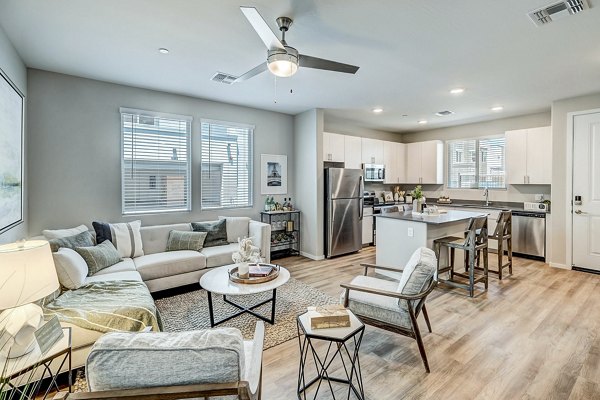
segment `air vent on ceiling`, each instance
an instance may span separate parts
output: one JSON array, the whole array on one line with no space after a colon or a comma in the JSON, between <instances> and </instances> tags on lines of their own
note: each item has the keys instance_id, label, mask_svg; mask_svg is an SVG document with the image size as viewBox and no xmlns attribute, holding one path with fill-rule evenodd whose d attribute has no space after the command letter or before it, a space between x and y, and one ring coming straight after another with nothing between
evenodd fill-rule
<instances>
[{"instance_id":1,"label":"air vent on ceiling","mask_svg":"<svg viewBox=\"0 0 600 400\"><path fill-rule=\"evenodd\" d=\"M443 111L440 111L435 114L435 115L440 116L448 116L454 114L454 112L447 110Z\"/></svg>"},{"instance_id":2,"label":"air vent on ceiling","mask_svg":"<svg viewBox=\"0 0 600 400\"><path fill-rule=\"evenodd\" d=\"M529 18L533 21L536 26L541 26L568 16L576 14L590 7L587 0L561 0L548 5L528 13Z\"/></svg>"},{"instance_id":3,"label":"air vent on ceiling","mask_svg":"<svg viewBox=\"0 0 600 400\"><path fill-rule=\"evenodd\" d=\"M210 79L213 81L222 83L227 84L231 84L235 82L235 81L238 77L228 74L220 72L216 72L214 76Z\"/></svg>"}]
</instances>

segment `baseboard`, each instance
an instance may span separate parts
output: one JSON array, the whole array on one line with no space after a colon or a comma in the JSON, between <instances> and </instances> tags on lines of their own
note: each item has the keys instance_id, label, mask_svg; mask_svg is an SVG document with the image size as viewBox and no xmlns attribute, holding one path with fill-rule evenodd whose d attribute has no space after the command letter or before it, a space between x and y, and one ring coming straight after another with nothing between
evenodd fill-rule
<instances>
[{"instance_id":1,"label":"baseboard","mask_svg":"<svg viewBox=\"0 0 600 400\"><path fill-rule=\"evenodd\" d=\"M307 258L317 261L322 260L325 258L323 255L319 256L314 255L306 252L300 251L300 255Z\"/></svg>"},{"instance_id":2,"label":"baseboard","mask_svg":"<svg viewBox=\"0 0 600 400\"><path fill-rule=\"evenodd\" d=\"M558 268L562 269L571 270L571 267L568 266L564 264L554 263L550 262L549 264L551 267Z\"/></svg>"}]
</instances>

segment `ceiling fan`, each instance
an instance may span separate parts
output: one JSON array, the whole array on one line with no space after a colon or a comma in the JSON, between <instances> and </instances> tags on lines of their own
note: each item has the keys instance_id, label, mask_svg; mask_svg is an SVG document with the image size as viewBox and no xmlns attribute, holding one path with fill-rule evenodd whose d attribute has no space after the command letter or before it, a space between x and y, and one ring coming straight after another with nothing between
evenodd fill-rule
<instances>
[{"instance_id":1,"label":"ceiling fan","mask_svg":"<svg viewBox=\"0 0 600 400\"><path fill-rule=\"evenodd\" d=\"M280 17L276 19L282 37L280 41L276 35L272 32L256 8L241 6L241 10L254 29L268 49L267 56L267 61L257 66L240 76L236 78L234 82L241 82L249 79L267 70L279 77L289 77L295 74L299 67L311 68L346 73L355 74L360 67L319 58L300 54L297 49L288 45L285 39L285 35L293 22L291 18L287 17Z\"/></svg>"}]
</instances>

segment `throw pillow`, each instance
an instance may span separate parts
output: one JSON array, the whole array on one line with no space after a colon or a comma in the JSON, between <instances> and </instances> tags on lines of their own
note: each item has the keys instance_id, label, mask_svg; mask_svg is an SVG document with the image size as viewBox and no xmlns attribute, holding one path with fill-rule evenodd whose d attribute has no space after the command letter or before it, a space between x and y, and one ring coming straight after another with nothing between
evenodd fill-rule
<instances>
[{"instance_id":1,"label":"throw pillow","mask_svg":"<svg viewBox=\"0 0 600 400\"><path fill-rule=\"evenodd\" d=\"M433 250L423 247L421 247L414 252L404 269L399 283L398 292L409 295L414 295L420 293L435 275L437 271L437 260Z\"/></svg>"},{"instance_id":2,"label":"throw pillow","mask_svg":"<svg viewBox=\"0 0 600 400\"><path fill-rule=\"evenodd\" d=\"M132 258L144 255L140 230L141 225L141 221L137 220L129 223L118 223L112 224L100 222L93 222L93 226L96 233L96 241L99 244L107 240L111 242L116 248L122 258Z\"/></svg>"},{"instance_id":3,"label":"throw pillow","mask_svg":"<svg viewBox=\"0 0 600 400\"><path fill-rule=\"evenodd\" d=\"M53 256L55 267L60 284L68 289L77 289L83 285L88 274L88 266L82 256L74 250L69 248L60 248Z\"/></svg>"},{"instance_id":4,"label":"throw pillow","mask_svg":"<svg viewBox=\"0 0 600 400\"><path fill-rule=\"evenodd\" d=\"M249 236L249 224L251 219L248 217L230 217L218 216L219 220L226 220L227 241L230 243L237 243L239 238L243 239Z\"/></svg>"},{"instance_id":5,"label":"throw pillow","mask_svg":"<svg viewBox=\"0 0 600 400\"><path fill-rule=\"evenodd\" d=\"M80 254L85 261L88 267L88 276L91 276L103 269L113 265L121 261L121 258L118 251L110 241L107 240L95 246L89 247L76 247L75 251Z\"/></svg>"},{"instance_id":6,"label":"throw pillow","mask_svg":"<svg viewBox=\"0 0 600 400\"><path fill-rule=\"evenodd\" d=\"M50 239L49 242L52 252L57 252L61 248L68 248L73 249L77 247L85 247L94 246L93 235L87 230L85 231L73 236L63 237L62 238Z\"/></svg>"},{"instance_id":7,"label":"throw pillow","mask_svg":"<svg viewBox=\"0 0 600 400\"><path fill-rule=\"evenodd\" d=\"M88 227L85 225L80 225L80 226L73 228L53 230L43 230L42 233L44 237L48 240L55 239L72 236L76 235L80 233L88 231Z\"/></svg>"},{"instance_id":8,"label":"throw pillow","mask_svg":"<svg viewBox=\"0 0 600 400\"><path fill-rule=\"evenodd\" d=\"M225 245L229 243L227 239L227 235L226 220L217 220L219 221L197 222L192 222L191 225L193 231L200 232L206 232L207 236L204 243L204 247L211 247Z\"/></svg>"},{"instance_id":9,"label":"throw pillow","mask_svg":"<svg viewBox=\"0 0 600 400\"><path fill-rule=\"evenodd\" d=\"M201 251L208 233L204 232L182 231L170 230L169 236L167 244L166 251L191 250L197 251Z\"/></svg>"}]
</instances>

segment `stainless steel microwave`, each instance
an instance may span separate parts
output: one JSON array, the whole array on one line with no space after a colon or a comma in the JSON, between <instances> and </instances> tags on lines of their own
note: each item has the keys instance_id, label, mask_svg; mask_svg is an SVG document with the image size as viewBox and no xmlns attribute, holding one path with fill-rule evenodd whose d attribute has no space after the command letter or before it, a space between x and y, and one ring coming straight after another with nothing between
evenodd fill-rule
<instances>
[{"instance_id":1,"label":"stainless steel microwave","mask_svg":"<svg viewBox=\"0 0 600 400\"><path fill-rule=\"evenodd\" d=\"M376 164L363 164L363 168L364 180L366 182L383 182L385 178L385 166Z\"/></svg>"}]
</instances>

